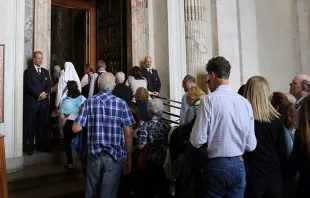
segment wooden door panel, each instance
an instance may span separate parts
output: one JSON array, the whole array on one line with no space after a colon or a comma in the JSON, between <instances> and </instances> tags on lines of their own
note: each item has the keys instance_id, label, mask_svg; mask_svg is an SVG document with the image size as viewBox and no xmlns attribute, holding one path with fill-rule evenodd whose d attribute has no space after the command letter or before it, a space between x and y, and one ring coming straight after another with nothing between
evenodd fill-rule
<instances>
[{"instance_id":1,"label":"wooden door panel","mask_svg":"<svg viewBox=\"0 0 310 198\"><path fill-rule=\"evenodd\" d=\"M107 65L107 70L113 73L120 71L127 73L127 64L126 41L126 0L97 0L97 60L104 60Z\"/></svg>"}]
</instances>

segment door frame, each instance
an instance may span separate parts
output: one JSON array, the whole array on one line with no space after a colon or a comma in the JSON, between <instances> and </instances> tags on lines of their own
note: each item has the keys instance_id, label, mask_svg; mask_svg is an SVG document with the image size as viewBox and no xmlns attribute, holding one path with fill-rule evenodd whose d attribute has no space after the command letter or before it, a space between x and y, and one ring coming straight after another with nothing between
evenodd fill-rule
<instances>
[{"instance_id":1,"label":"door frame","mask_svg":"<svg viewBox=\"0 0 310 198\"><path fill-rule=\"evenodd\" d=\"M89 63L95 66L96 66L96 1L94 0L51 0L51 4L64 7L73 8L89 11L89 27L88 46L88 51Z\"/></svg>"}]
</instances>

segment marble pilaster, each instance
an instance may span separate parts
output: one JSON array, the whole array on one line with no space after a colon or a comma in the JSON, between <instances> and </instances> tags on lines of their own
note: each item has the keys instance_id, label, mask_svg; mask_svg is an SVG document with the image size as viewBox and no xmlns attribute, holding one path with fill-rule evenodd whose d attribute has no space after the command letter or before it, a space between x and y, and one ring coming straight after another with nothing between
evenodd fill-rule
<instances>
[{"instance_id":1,"label":"marble pilaster","mask_svg":"<svg viewBox=\"0 0 310 198\"><path fill-rule=\"evenodd\" d=\"M309 44L310 46L309 17L309 11L310 5L308 0L294 0L293 3L293 8L294 26L295 24L294 33L294 40L295 46L296 62L298 63L299 67L296 68L296 73L302 73L309 74L310 70L310 49Z\"/></svg>"},{"instance_id":2,"label":"marble pilaster","mask_svg":"<svg viewBox=\"0 0 310 198\"><path fill-rule=\"evenodd\" d=\"M184 77L187 73L186 62L186 49L185 32L184 9L184 1L174 0L168 0L168 24L169 56L169 74L170 95L170 99L180 101L184 92L182 88L182 81ZM177 109L172 108L171 111L174 113L180 113L178 112L173 112Z\"/></svg>"},{"instance_id":3,"label":"marble pilaster","mask_svg":"<svg viewBox=\"0 0 310 198\"><path fill-rule=\"evenodd\" d=\"M0 134L5 134L5 146L6 158L18 158L22 156L23 124L23 82L24 60L24 30L25 8L25 1L13 0L0 0L0 24L1 29L0 34L0 43L5 45L4 75L4 122L0 124ZM8 170L11 167L7 167Z\"/></svg>"},{"instance_id":4,"label":"marble pilaster","mask_svg":"<svg viewBox=\"0 0 310 198\"><path fill-rule=\"evenodd\" d=\"M255 75L260 75L259 67L258 52L258 47L257 28L256 17L255 0L237 0L237 6L238 11L237 15L238 19L239 37L239 42L240 70L241 84L245 84L249 78Z\"/></svg>"},{"instance_id":5,"label":"marble pilaster","mask_svg":"<svg viewBox=\"0 0 310 198\"><path fill-rule=\"evenodd\" d=\"M50 42L51 32L51 0L35 0L34 3L35 12L34 17L34 51L41 51L43 54L43 62L42 66L47 69L50 69Z\"/></svg>"},{"instance_id":6,"label":"marble pilaster","mask_svg":"<svg viewBox=\"0 0 310 198\"><path fill-rule=\"evenodd\" d=\"M132 21L132 64L134 65L141 66L143 65L144 57L148 55L149 55L149 25L148 20L149 22L148 10L149 6L148 5L149 1L147 0L133 0L131 1Z\"/></svg>"},{"instance_id":7,"label":"marble pilaster","mask_svg":"<svg viewBox=\"0 0 310 198\"><path fill-rule=\"evenodd\" d=\"M185 0L185 6L184 4L185 12L185 25L186 47L186 55L187 69L187 73L192 75L196 77L197 84L205 91L207 91L205 72L205 66L208 60L207 53L207 46L206 15L205 3L204 0Z\"/></svg>"},{"instance_id":8,"label":"marble pilaster","mask_svg":"<svg viewBox=\"0 0 310 198\"><path fill-rule=\"evenodd\" d=\"M24 52L24 64L25 70L31 63L31 61L33 53L33 28L34 10L34 0L25 0L25 23L24 27L25 31L25 36L24 43L25 41Z\"/></svg>"},{"instance_id":9,"label":"marble pilaster","mask_svg":"<svg viewBox=\"0 0 310 198\"><path fill-rule=\"evenodd\" d=\"M240 40L239 40L241 36L240 31L240 25L238 22L238 10L237 1L217 0L206 0L206 6L209 11L209 20L207 20L207 27L212 27L212 31L207 34L207 38L211 39L212 47L212 52L209 52L214 56L222 56L226 58L230 62L231 66L230 83L233 89L237 91L241 84L241 75L240 58L242 54L240 50Z\"/></svg>"}]
</instances>

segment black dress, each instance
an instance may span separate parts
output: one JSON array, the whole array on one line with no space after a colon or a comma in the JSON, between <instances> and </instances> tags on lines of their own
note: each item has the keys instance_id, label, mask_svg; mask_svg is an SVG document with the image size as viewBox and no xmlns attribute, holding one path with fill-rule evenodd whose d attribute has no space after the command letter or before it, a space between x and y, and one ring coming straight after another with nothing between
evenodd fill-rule
<instances>
[{"instance_id":1,"label":"black dress","mask_svg":"<svg viewBox=\"0 0 310 198\"><path fill-rule=\"evenodd\" d=\"M245 197L273 197L278 198L282 197L282 192L283 178L284 168L287 156L285 146L285 135L284 124L282 120L278 119L274 119L269 123L263 123L255 120L255 133L257 140L257 147L253 152L249 152L245 154L245 162L247 174L247 185L246 190Z\"/></svg>"}]
</instances>

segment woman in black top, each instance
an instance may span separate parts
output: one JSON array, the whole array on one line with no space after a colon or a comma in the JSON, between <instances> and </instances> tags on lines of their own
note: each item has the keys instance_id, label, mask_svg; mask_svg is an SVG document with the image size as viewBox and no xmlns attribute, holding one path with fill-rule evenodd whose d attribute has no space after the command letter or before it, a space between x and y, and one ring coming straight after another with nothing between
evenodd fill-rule
<instances>
[{"instance_id":1,"label":"woman in black top","mask_svg":"<svg viewBox=\"0 0 310 198\"><path fill-rule=\"evenodd\" d=\"M292 180L296 175L299 170L299 186L297 192L297 198L309 197L310 177L310 125L310 98L308 95L303 101L301 105L299 116L299 120L298 127L295 134L295 138L291 155L289 158L287 170L287 174L286 174L288 181Z\"/></svg>"},{"instance_id":2,"label":"woman in black top","mask_svg":"<svg viewBox=\"0 0 310 198\"><path fill-rule=\"evenodd\" d=\"M266 79L260 76L254 76L248 80L245 88L244 95L249 101L251 103L253 110L255 122L255 133L257 140L257 148L252 152L245 154L245 162L247 173L247 184L245 196L253 198L270 197L278 198L282 197L283 169L286 159L284 122L278 117L280 117L279 113L274 109L269 100L271 94L269 85Z\"/></svg>"}]
</instances>

